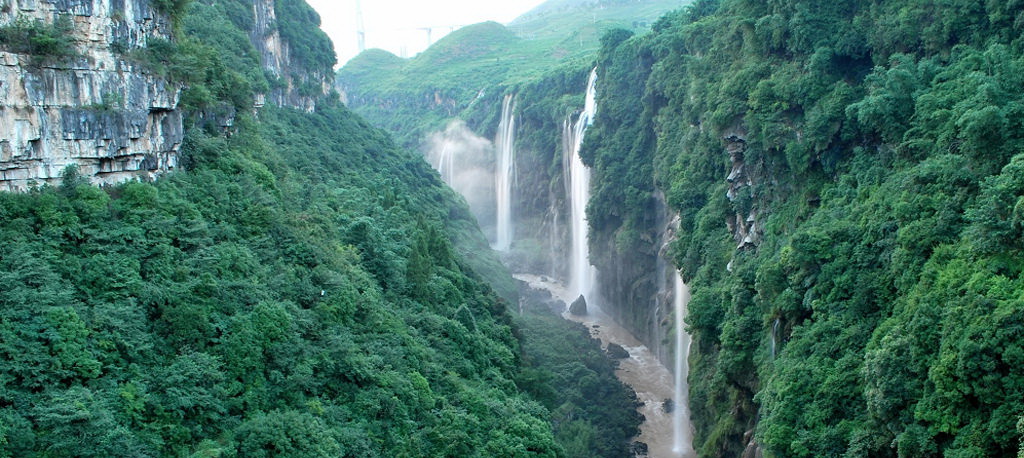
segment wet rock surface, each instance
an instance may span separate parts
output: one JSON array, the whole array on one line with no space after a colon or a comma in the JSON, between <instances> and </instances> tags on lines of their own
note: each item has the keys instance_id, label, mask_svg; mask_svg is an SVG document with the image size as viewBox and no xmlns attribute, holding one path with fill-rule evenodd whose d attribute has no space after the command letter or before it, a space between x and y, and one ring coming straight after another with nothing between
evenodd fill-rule
<instances>
[{"instance_id":1,"label":"wet rock surface","mask_svg":"<svg viewBox=\"0 0 1024 458\"><path fill-rule=\"evenodd\" d=\"M622 359L629 358L630 356L629 352L624 348L620 345L615 343L609 343L606 351L609 356L614 359Z\"/></svg>"},{"instance_id":2,"label":"wet rock surface","mask_svg":"<svg viewBox=\"0 0 1024 458\"><path fill-rule=\"evenodd\" d=\"M581 295L572 302L569 308L569 313L579 316L586 315L587 313L587 305L585 297Z\"/></svg>"}]
</instances>

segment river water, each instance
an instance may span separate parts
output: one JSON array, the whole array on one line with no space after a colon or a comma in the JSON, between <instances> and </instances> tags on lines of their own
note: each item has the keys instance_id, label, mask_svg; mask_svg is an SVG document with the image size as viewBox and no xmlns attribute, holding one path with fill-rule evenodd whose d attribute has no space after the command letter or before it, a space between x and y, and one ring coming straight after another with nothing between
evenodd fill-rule
<instances>
[{"instance_id":1,"label":"river water","mask_svg":"<svg viewBox=\"0 0 1024 458\"><path fill-rule=\"evenodd\" d=\"M641 433L635 440L648 444L648 458L678 458L682 456L673 452L673 419L670 413L665 412L663 404L666 399L672 399L674 392L674 378L670 371L660 363L652 352L632 335L593 305L588 304L588 314L584 316L576 316L564 311L563 318L584 324L590 330L593 336L601 341L604 348L610 343L616 343L628 351L631 357L621 360L616 374L619 379L635 391L639 401L644 404L638 409L646 419L640 426ZM516 274L516 278L529 284L532 288L547 290L556 298L571 303L574 299L564 285L536 275Z\"/></svg>"}]
</instances>

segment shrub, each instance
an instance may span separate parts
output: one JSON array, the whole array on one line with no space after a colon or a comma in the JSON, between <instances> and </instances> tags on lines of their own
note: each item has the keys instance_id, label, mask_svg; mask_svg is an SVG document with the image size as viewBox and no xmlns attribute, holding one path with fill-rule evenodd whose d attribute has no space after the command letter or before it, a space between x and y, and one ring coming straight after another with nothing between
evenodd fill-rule
<instances>
[{"instance_id":1,"label":"shrub","mask_svg":"<svg viewBox=\"0 0 1024 458\"><path fill-rule=\"evenodd\" d=\"M18 17L13 23L0 27L0 49L14 53L27 54L44 62L54 61L76 55L70 35L73 27L70 17L62 14L51 25L37 19L33 20L23 17Z\"/></svg>"}]
</instances>

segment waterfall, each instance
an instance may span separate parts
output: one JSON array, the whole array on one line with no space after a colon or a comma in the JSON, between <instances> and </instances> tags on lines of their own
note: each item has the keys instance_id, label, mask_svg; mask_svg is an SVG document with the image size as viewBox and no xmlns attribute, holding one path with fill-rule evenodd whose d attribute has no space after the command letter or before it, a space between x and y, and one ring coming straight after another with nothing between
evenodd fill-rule
<instances>
[{"instance_id":1,"label":"waterfall","mask_svg":"<svg viewBox=\"0 0 1024 458\"><path fill-rule=\"evenodd\" d=\"M513 113L515 107L513 94L505 95L502 108L502 112L495 143L497 157L495 178L496 210L496 240L494 248L499 251L508 251L511 245L512 237L512 216L511 206L514 177L514 164L515 158L514 141L515 119Z\"/></svg>"},{"instance_id":2,"label":"waterfall","mask_svg":"<svg viewBox=\"0 0 1024 458\"><path fill-rule=\"evenodd\" d=\"M589 298L596 279L596 270L590 263L588 254L586 206L589 199L590 171L583 163L579 155L586 129L592 124L596 109L596 85L597 75L595 67L589 76L584 108L574 123L570 123L567 118L563 130L563 165L567 171L565 178L570 209L571 227L571 245L570 286L573 296L582 295Z\"/></svg>"},{"instance_id":3,"label":"waterfall","mask_svg":"<svg viewBox=\"0 0 1024 458\"><path fill-rule=\"evenodd\" d=\"M690 413L688 401L688 387L687 383L688 371L688 356L690 348L691 339L685 329L684 318L687 312L687 306L690 296L689 289L684 283L680 274L676 270L674 288L674 307L676 338L675 359L675 375L673 421L673 452L679 456L695 456L692 444L692 429L690 421Z\"/></svg>"},{"instance_id":4,"label":"waterfall","mask_svg":"<svg viewBox=\"0 0 1024 458\"><path fill-rule=\"evenodd\" d=\"M440 152L437 156L437 162L434 166L441 176L443 181L449 184L454 183L454 158L453 149L447 144L443 144Z\"/></svg>"},{"instance_id":5,"label":"waterfall","mask_svg":"<svg viewBox=\"0 0 1024 458\"><path fill-rule=\"evenodd\" d=\"M495 149L492 141L477 135L460 120L451 120L444 130L431 133L427 138L425 155L428 161L439 173L442 179L454 190L465 198L470 210L485 233L492 242L496 240L495 233Z\"/></svg>"},{"instance_id":6,"label":"waterfall","mask_svg":"<svg viewBox=\"0 0 1024 458\"><path fill-rule=\"evenodd\" d=\"M772 360L774 361L776 354L776 350L778 335L778 328L780 323L780 319L776 318L772 326L771 335L771 342L770 351Z\"/></svg>"}]
</instances>

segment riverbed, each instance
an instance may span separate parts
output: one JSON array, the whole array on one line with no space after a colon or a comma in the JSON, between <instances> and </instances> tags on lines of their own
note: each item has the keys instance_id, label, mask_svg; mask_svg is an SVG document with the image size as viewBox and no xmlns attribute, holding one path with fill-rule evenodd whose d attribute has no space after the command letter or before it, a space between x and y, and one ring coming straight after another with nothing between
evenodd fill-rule
<instances>
[{"instance_id":1,"label":"riverbed","mask_svg":"<svg viewBox=\"0 0 1024 458\"><path fill-rule=\"evenodd\" d=\"M648 458L678 458L684 455L673 453L673 422L672 415L664 410L663 404L666 399L672 399L674 390L674 378L671 372L659 362L653 353L629 332L617 324L594 304L588 304L588 314L583 316L570 315L567 311L562 314L563 318L583 324L590 330L592 335L600 340L605 349L610 343L618 344L630 353L630 357L621 360L616 374L619 379L634 390L639 401L643 403L637 410L646 418L640 426L640 435L633 439L648 444ZM575 300L562 284L540 276L524 274L518 274L514 277L525 282L533 288L547 290L555 297L568 304Z\"/></svg>"}]
</instances>

